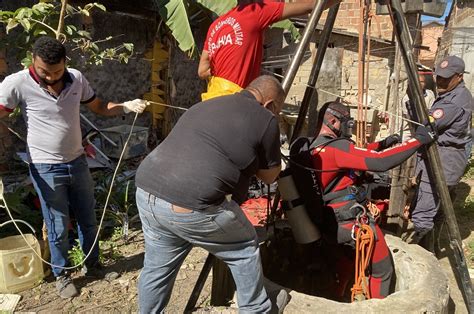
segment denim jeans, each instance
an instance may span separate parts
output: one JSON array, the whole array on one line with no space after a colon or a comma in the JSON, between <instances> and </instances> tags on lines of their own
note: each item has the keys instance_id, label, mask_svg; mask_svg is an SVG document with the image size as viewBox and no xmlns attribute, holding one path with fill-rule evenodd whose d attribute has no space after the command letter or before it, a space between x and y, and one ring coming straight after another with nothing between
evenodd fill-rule
<instances>
[{"instance_id":1,"label":"denim jeans","mask_svg":"<svg viewBox=\"0 0 474 314\"><path fill-rule=\"evenodd\" d=\"M224 201L221 205L211 206L205 210L188 213L177 213L173 211L171 204L148 193L137 187L136 198L145 239L145 254L144 267L141 272L138 285L139 305L141 313L162 313L169 300L172 288L181 265L193 246L202 247L223 261L229 266L236 284L239 309L241 313L266 313L270 311L271 304L263 285L263 275L256 232L238 205L233 201Z\"/></svg>"},{"instance_id":2,"label":"denim jeans","mask_svg":"<svg viewBox=\"0 0 474 314\"><path fill-rule=\"evenodd\" d=\"M91 249L97 230L97 225L95 213L94 184L84 155L70 162L55 164L46 164L42 163L30 164L30 175L40 200L43 215L48 231L48 238L51 256L51 264L63 267L68 266L68 252L70 248L68 238L68 227L70 220L69 213L73 213L78 225L78 234L82 249L86 255ZM86 264L91 265L98 261L99 250L97 243L92 250ZM53 273L56 278L62 274L63 269L59 267L52 267Z\"/></svg>"}]
</instances>

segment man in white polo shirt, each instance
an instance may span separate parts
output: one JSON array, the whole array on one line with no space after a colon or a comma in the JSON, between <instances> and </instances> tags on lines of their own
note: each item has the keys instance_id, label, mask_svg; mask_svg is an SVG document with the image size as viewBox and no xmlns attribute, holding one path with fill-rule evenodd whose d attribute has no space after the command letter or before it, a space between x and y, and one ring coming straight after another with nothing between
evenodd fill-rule
<instances>
[{"instance_id":1,"label":"man in white polo shirt","mask_svg":"<svg viewBox=\"0 0 474 314\"><path fill-rule=\"evenodd\" d=\"M0 86L0 118L5 117L19 105L27 127L27 149L29 161L30 175L41 202L42 211L48 230L48 237L52 264L56 266L52 268L57 281L56 286L61 297L66 298L77 296L78 292L69 275L63 268L68 265L68 234L69 212L73 212L78 224L78 233L82 249L86 254L92 250L83 270L83 274L100 276L99 251L97 243L92 247L97 230L97 226L95 214L94 183L88 168L83 149L80 125L80 106L84 105L97 114L109 116L132 112L143 112L147 102L137 99L118 104L101 102L96 96L85 77L77 70L66 67L66 48L58 41L50 37L40 37L33 46L33 63L30 68L7 76Z\"/></svg>"}]
</instances>

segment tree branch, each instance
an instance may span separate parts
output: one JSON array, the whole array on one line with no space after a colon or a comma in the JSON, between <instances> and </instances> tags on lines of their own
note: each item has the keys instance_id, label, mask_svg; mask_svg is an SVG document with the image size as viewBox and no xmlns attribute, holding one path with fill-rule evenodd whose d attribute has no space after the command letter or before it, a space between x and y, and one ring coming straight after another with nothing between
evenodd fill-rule
<instances>
[{"instance_id":1,"label":"tree branch","mask_svg":"<svg viewBox=\"0 0 474 314\"><path fill-rule=\"evenodd\" d=\"M50 30L57 36L56 30L52 28L52 27L41 21L31 18L30 19L30 20L39 24L49 29Z\"/></svg>"}]
</instances>

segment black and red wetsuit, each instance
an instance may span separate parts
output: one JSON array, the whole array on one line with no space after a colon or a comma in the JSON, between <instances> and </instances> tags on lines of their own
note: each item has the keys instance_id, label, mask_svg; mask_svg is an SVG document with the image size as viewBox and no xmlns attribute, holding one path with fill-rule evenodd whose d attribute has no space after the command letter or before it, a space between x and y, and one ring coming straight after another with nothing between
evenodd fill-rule
<instances>
[{"instance_id":1,"label":"black and red wetsuit","mask_svg":"<svg viewBox=\"0 0 474 314\"><path fill-rule=\"evenodd\" d=\"M351 244L351 231L360 208L351 207L356 203L366 206L363 177L360 172L369 171L379 172L388 170L400 164L411 156L422 144L416 139L412 139L396 146L380 151L383 148L381 142L371 143L366 148L357 148L351 140L344 138L333 138L322 134L315 141L316 147L312 152L312 161L314 169L322 169L317 174L324 196L326 208L332 210L338 224L337 233L338 243ZM371 263L370 290L371 298L383 298L388 295L393 271L393 263L382 232L379 227L375 224L376 240ZM342 262L347 268L347 262Z\"/></svg>"}]
</instances>

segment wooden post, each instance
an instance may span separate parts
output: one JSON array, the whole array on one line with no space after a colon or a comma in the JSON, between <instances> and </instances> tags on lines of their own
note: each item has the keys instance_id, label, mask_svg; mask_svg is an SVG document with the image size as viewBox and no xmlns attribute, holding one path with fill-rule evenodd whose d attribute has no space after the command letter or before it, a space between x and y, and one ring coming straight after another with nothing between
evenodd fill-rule
<instances>
[{"instance_id":1,"label":"wooden post","mask_svg":"<svg viewBox=\"0 0 474 314\"><path fill-rule=\"evenodd\" d=\"M391 184L389 208L387 212L387 222L386 229L398 236L400 236L403 225L403 221L400 216L403 210L406 200L406 196L403 191L402 186L403 184L400 175L402 171L403 164L391 170ZM391 85L391 89L393 94L392 99L392 104L389 109L389 112L393 114L391 117L391 121L389 127L390 134L398 133L401 129L402 121L398 118L392 118L401 115L400 108L399 85L401 65L401 55L399 46L397 41L396 46L396 51L394 65L394 78Z\"/></svg>"},{"instance_id":2,"label":"wooden post","mask_svg":"<svg viewBox=\"0 0 474 314\"><path fill-rule=\"evenodd\" d=\"M385 228L397 236L401 236L404 226L404 220L402 217L408 194L408 190L410 187L410 176L416 160L412 157L397 167L391 170L391 178L390 205L387 214L387 226ZM401 53L398 41L396 44L396 52L394 66L394 71L395 77L391 89L393 92L393 99L392 106L389 111L393 114L392 117L397 116L401 116L403 111L402 109L401 98L399 94L399 90L401 63ZM417 35L416 27L419 21L419 14L407 14L407 21L410 28L410 32L411 38L416 39ZM391 134L402 132L403 123L401 119L393 119L389 129Z\"/></svg>"},{"instance_id":3,"label":"wooden post","mask_svg":"<svg viewBox=\"0 0 474 314\"><path fill-rule=\"evenodd\" d=\"M216 258L214 259L213 270L212 287L210 304L213 306L226 306L233 297L235 290L235 284L231 273L227 265L219 259Z\"/></svg>"},{"instance_id":4,"label":"wooden post","mask_svg":"<svg viewBox=\"0 0 474 314\"><path fill-rule=\"evenodd\" d=\"M209 252L208 256L196 282L195 286L187 303L185 309L185 313L190 312L195 308L196 304L201 293L206 280L212 267L212 265L216 258L211 254Z\"/></svg>"}]
</instances>

